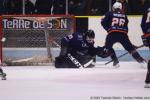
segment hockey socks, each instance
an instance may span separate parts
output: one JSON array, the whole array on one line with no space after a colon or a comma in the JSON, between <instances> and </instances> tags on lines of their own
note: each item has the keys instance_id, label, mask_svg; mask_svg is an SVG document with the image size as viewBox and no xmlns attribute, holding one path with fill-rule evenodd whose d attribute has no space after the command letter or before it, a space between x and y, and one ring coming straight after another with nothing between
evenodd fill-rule
<instances>
[{"instance_id":1,"label":"hockey socks","mask_svg":"<svg viewBox=\"0 0 150 100\"><path fill-rule=\"evenodd\" d=\"M148 63L148 67L147 65L148 69L146 77L145 83L149 83L150 85L150 60Z\"/></svg>"},{"instance_id":2,"label":"hockey socks","mask_svg":"<svg viewBox=\"0 0 150 100\"><path fill-rule=\"evenodd\" d=\"M113 66L117 68L120 67L118 59L115 52L113 52L111 56L111 58L113 61Z\"/></svg>"},{"instance_id":3,"label":"hockey socks","mask_svg":"<svg viewBox=\"0 0 150 100\"><path fill-rule=\"evenodd\" d=\"M137 51L133 51L132 54L133 57L137 62L142 63L144 61L145 61L140 55Z\"/></svg>"}]
</instances>

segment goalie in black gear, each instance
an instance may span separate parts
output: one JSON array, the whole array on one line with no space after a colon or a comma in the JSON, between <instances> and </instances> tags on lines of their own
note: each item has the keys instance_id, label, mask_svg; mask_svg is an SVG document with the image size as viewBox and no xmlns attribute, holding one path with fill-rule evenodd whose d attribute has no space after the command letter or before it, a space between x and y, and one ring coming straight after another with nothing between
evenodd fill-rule
<instances>
[{"instance_id":1,"label":"goalie in black gear","mask_svg":"<svg viewBox=\"0 0 150 100\"><path fill-rule=\"evenodd\" d=\"M149 47L150 50L150 7L145 13L142 18L141 25L141 26L143 33L142 37L143 43L145 46ZM148 71L147 69L147 73L145 81L145 88L150 88L150 59L149 59L147 67Z\"/></svg>"},{"instance_id":2,"label":"goalie in black gear","mask_svg":"<svg viewBox=\"0 0 150 100\"><path fill-rule=\"evenodd\" d=\"M94 63L96 59L95 55L96 57L96 50L94 46L94 42L95 34L93 30L88 30L88 31L84 33L86 34L77 32L67 36L63 38L62 37L61 44L61 51L59 57L56 57L55 62L55 67L58 68L77 68L79 67L77 63L76 65L76 62L71 61L70 56L74 58L82 65L83 65L92 60L94 60L87 66L85 67L92 67L94 66L93 62ZM69 58L68 56L69 53Z\"/></svg>"}]
</instances>

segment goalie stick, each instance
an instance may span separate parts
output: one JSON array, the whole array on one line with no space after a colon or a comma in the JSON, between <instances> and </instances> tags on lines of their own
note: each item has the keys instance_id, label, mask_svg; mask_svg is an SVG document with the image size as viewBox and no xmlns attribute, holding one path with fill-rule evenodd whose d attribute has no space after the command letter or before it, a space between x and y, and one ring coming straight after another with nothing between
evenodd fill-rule
<instances>
[{"instance_id":1,"label":"goalie stick","mask_svg":"<svg viewBox=\"0 0 150 100\"><path fill-rule=\"evenodd\" d=\"M83 65L75 58L69 53L67 55L70 60L78 67L81 68L85 68L90 65L93 61L93 59L90 60L90 61Z\"/></svg>"},{"instance_id":2,"label":"goalie stick","mask_svg":"<svg viewBox=\"0 0 150 100\"><path fill-rule=\"evenodd\" d=\"M128 54L130 52L127 52L117 57L118 59ZM144 45L139 45L141 46L137 46L136 49L138 49L144 47ZM111 60L105 63L103 64L106 65L112 62L114 60Z\"/></svg>"}]
</instances>

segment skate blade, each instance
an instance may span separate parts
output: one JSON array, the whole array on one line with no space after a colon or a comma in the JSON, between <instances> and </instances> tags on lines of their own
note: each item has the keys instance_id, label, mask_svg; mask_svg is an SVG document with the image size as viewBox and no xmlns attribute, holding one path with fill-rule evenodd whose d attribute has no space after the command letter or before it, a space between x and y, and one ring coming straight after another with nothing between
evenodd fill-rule
<instances>
[{"instance_id":1,"label":"skate blade","mask_svg":"<svg viewBox=\"0 0 150 100\"><path fill-rule=\"evenodd\" d=\"M6 73L2 73L4 74L0 74L1 80L7 80L6 75Z\"/></svg>"},{"instance_id":2,"label":"skate blade","mask_svg":"<svg viewBox=\"0 0 150 100\"><path fill-rule=\"evenodd\" d=\"M119 68L121 66L118 64L114 65L113 64L113 68Z\"/></svg>"},{"instance_id":3,"label":"skate blade","mask_svg":"<svg viewBox=\"0 0 150 100\"><path fill-rule=\"evenodd\" d=\"M149 84L145 84L144 88L150 88L150 82Z\"/></svg>"},{"instance_id":4,"label":"skate blade","mask_svg":"<svg viewBox=\"0 0 150 100\"><path fill-rule=\"evenodd\" d=\"M2 80L8 80L6 78L2 78Z\"/></svg>"},{"instance_id":5,"label":"skate blade","mask_svg":"<svg viewBox=\"0 0 150 100\"><path fill-rule=\"evenodd\" d=\"M141 68L146 69L147 69L147 63L148 62L144 61L140 63L141 67Z\"/></svg>"}]
</instances>

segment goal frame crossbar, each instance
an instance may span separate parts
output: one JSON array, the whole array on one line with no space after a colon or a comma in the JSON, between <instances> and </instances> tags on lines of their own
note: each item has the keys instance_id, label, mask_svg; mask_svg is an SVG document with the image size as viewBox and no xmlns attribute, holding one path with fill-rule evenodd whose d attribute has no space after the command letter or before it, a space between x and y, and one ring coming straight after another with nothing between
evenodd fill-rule
<instances>
[{"instance_id":1,"label":"goal frame crossbar","mask_svg":"<svg viewBox=\"0 0 150 100\"><path fill-rule=\"evenodd\" d=\"M51 48L48 46L52 46L48 43L50 42L48 35L48 31L52 30L56 30L58 31L60 30L60 32L61 34L61 30L63 30L64 31L63 29L59 29L60 28L59 27L52 25L57 28L53 29L54 28L50 29L45 22L49 23L48 22L48 21L50 18L71 18L72 20L73 25L72 30L74 31L68 31L71 32L66 34L71 34L76 31L76 27L75 22L76 24L75 16L71 15L36 15L32 14L34 15L6 15L0 16L0 31L1 35L0 38L1 40L3 36L2 34L5 34L4 29L4 23L3 19L6 18L6 19L9 18L7 19L12 18L19 19L24 18L28 18L24 20L28 20L35 21L42 23L44 23L42 29L45 35L45 39L47 50L48 55L47 53L48 59L49 57L53 64L54 59L52 59L53 57L52 58ZM1 47L1 59L3 62L3 54L2 56L3 52L3 50L2 41L0 45ZM56 39L52 39L52 41L51 42L56 45L57 44L55 40ZM6 28L9 28L7 27L6 26L5 24L5 27ZM56 24L59 25L59 22ZM57 19L55 20L57 23ZM37 30L39 30L38 27ZM58 37L61 38L63 37ZM7 42L7 37L6 40Z\"/></svg>"}]
</instances>

